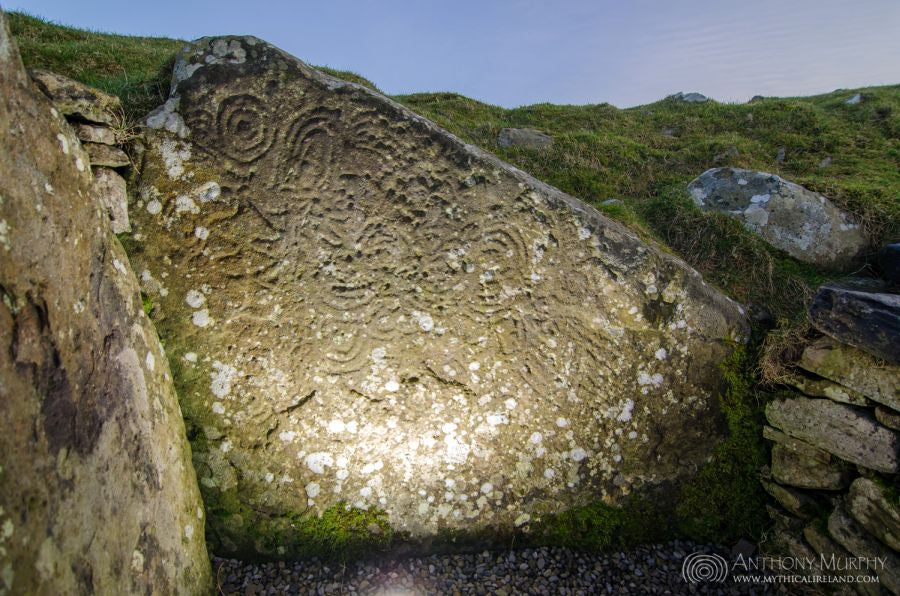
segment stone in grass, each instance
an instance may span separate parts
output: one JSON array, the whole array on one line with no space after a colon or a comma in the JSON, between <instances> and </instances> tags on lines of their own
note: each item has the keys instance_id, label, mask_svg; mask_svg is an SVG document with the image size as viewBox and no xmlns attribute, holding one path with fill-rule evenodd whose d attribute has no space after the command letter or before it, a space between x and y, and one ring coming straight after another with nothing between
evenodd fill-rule
<instances>
[{"instance_id":1,"label":"stone in grass","mask_svg":"<svg viewBox=\"0 0 900 596\"><path fill-rule=\"evenodd\" d=\"M93 169L94 175L94 180L91 190L91 195L106 207L113 233L118 234L131 231L128 214L128 202L126 184L125 180L114 170L104 167L96 167Z\"/></svg>"},{"instance_id":2,"label":"stone in grass","mask_svg":"<svg viewBox=\"0 0 900 596\"><path fill-rule=\"evenodd\" d=\"M82 123L74 123L76 134L82 142L98 143L108 145L116 145L118 141L116 131L108 126Z\"/></svg>"},{"instance_id":3,"label":"stone in grass","mask_svg":"<svg viewBox=\"0 0 900 596\"><path fill-rule=\"evenodd\" d=\"M685 93L681 91L670 96L671 99L686 103L704 103L710 101L709 97L697 92L691 92Z\"/></svg>"},{"instance_id":4,"label":"stone in grass","mask_svg":"<svg viewBox=\"0 0 900 596\"><path fill-rule=\"evenodd\" d=\"M799 185L770 173L725 167L709 169L689 183L688 188L698 208L722 212L736 218L748 229L776 248L783 250L798 260L829 268L842 268L850 265L867 246L867 239L858 223L824 197Z\"/></svg>"},{"instance_id":5,"label":"stone in grass","mask_svg":"<svg viewBox=\"0 0 900 596\"><path fill-rule=\"evenodd\" d=\"M783 445L777 444L773 446L771 470L772 476L778 483L806 489L833 490L838 490L848 486L853 471L845 464L839 460L834 459L826 463L820 460L808 457Z\"/></svg>"},{"instance_id":6,"label":"stone in grass","mask_svg":"<svg viewBox=\"0 0 900 596\"><path fill-rule=\"evenodd\" d=\"M838 402L865 407L873 406L873 402L858 392L852 389L820 377L815 378L799 374L791 374L783 382L794 387L804 394L813 397L824 397Z\"/></svg>"},{"instance_id":7,"label":"stone in grass","mask_svg":"<svg viewBox=\"0 0 900 596\"><path fill-rule=\"evenodd\" d=\"M500 147L519 147L534 148L538 149L550 146L553 142L553 138L542 132L528 128L502 128L498 136L497 142Z\"/></svg>"},{"instance_id":8,"label":"stone in grass","mask_svg":"<svg viewBox=\"0 0 900 596\"><path fill-rule=\"evenodd\" d=\"M94 123L113 124L121 118L122 108L119 98L55 73L42 70L30 70L29 74L39 88L51 101L55 109L64 115Z\"/></svg>"},{"instance_id":9,"label":"stone in grass","mask_svg":"<svg viewBox=\"0 0 900 596\"><path fill-rule=\"evenodd\" d=\"M116 168L130 165L130 160L125 152L117 147L103 144L86 142L83 145L90 159L92 166L102 166Z\"/></svg>"},{"instance_id":10,"label":"stone in grass","mask_svg":"<svg viewBox=\"0 0 900 596\"><path fill-rule=\"evenodd\" d=\"M837 283L831 283L820 287L808 308L809 320L818 330L841 342L854 346L888 362L896 364L900 363L900 295L892 293L861 291L854 286Z\"/></svg>"},{"instance_id":11,"label":"stone in grass","mask_svg":"<svg viewBox=\"0 0 900 596\"><path fill-rule=\"evenodd\" d=\"M769 422L786 433L831 453L846 461L886 473L897 473L900 469L900 434L879 424L869 410L841 404L825 399L790 398L773 400L766 407L766 416Z\"/></svg>"},{"instance_id":12,"label":"stone in grass","mask_svg":"<svg viewBox=\"0 0 900 596\"><path fill-rule=\"evenodd\" d=\"M884 246L879 252L877 260L879 270L882 277L891 283L896 285L900 285L900 243L892 243Z\"/></svg>"},{"instance_id":13,"label":"stone in grass","mask_svg":"<svg viewBox=\"0 0 900 596\"><path fill-rule=\"evenodd\" d=\"M828 518L828 532L834 539L854 557L862 557L874 559L878 558L884 561L883 565L872 566L867 571L877 575L882 585L894 594L900 593L900 558L883 544L866 532L842 507L837 506Z\"/></svg>"},{"instance_id":14,"label":"stone in grass","mask_svg":"<svg viewBox=\"0 0 900 596\"><path fill-rule=\"evenodd\" d=\"M866 352L836 341L828 336L815 341L805 348L798 363L801 368L854 390L873 401L900 411L900 366L882 363Z\"/></svg>"},{"instance_id":15,"label":"stone in grass","mask_svg":"<svg viewBox=\"0 0 900 596\"><path fill-rule=\"evenodd\" d=\"M900 552L900 502L895 491L889 491L869 478L861 477L854 480L846 497L846 507L848 511L863 528L894 550Z\"/></svg>"}]
</instances>

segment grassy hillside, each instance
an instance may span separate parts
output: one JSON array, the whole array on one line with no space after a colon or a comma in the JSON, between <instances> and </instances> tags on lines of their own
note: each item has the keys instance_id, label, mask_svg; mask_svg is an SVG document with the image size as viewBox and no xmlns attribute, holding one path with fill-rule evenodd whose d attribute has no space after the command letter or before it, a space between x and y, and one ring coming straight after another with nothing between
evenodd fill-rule
<instances>
[{"instance_id":1,"label":"grassy hillside","mask_svg":"<svg viewBox=\"0 0 900 596\"><path fill-rule=\"evenodd\" d=\"M710 167L733 166L772 172L820 192L858 217L872 236L872 248L900 239L900 85L842 91L806 98L767 98L748 104L687 104L668 99L625 110L606 104L571 106L540 104L508 110L451 93L421 93L393 98L471 143L484 147L529 173L592 204L649 239L656 239L697 268L710 281L741 302L767 309L781 328L768 335L772 355L800 339L805 323L804 306L816 285L841 275L807 266L766 245L726 216L698 211L686 193L686 183ZM681 532L698 539L723 543L742 535L758 537L765 522L764 497L754 474L768 458L761 436L761 406L770 394L758 385L756 352L767 329L757 327L753 349L741 351L725 370L731 388L722 398L731 433L706 470L683 493L678 505ZM136 122L167 95L172 60L184 42L170 39L129 37L76 30L13 12L8 17L27 67L50 69L121 96L128 116ZM597 528L608 526L609 511L589 509L564 514L557 523L569 544L595 544ZM532 127L553 135L554 146L543 150L498 147L495 140L502 127ZM327 73L375 88L371 82L353 73L323 68ZM864 100L855 106L844 101L859 92ZM624 518L615 517L617 527L630 527ZM612 197L622 203L604 205Z\"/></svg>"}]
</instances>

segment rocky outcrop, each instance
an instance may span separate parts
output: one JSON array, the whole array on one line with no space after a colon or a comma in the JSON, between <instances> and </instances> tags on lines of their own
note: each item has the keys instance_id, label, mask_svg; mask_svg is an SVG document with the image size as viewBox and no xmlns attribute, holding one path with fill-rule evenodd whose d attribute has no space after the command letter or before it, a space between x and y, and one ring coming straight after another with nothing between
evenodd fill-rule
<instances>
[{"instance_id":1,"label":"rocky outcrop","mask_svg":"<svg viewBox=\"0 0 900 596\"><path fill-rule=\"evenodd\" d=\"M50 98L55 109L61 114L74 120L108 125L112 125L122 120L122 108L119 98L83 84L58 74L42 70L32 70L29 74L44 94Z\"/></svg>"},{"instance_id":2,"label":"rocky outcrop","mask_svg":"<svg viewBox=\"0 0 900 596\"><path fill-rule=\"evenodd\" d=\"M546 134L536 130L528 128L504 128L500 130L497 140L497 144L501 147L522 147L538 149L544 148L553 144L553 138Z\"/></svg>"},{"instance_id":3,"label":"rocky outcrop","mask_svg":"<svg viewBox=\"0 0 900 596\"><path fill-rule=\"evenodd\" d=\"M810 343L804 350L798 363L800 368L835 382L871 400L900 411L900 367L893 365L885 365L867 353L825 337Z\"/></svg>"},{"instance_id":4,"label":"rocky outcrop","mask_svg":"<svg viewBox=\"0 0 900 596\"><path fill-rule=\"evenodd\" d=\"M29 74L37 86L52 103L54 111L65 116L79 141L80 148L84 150L83 165L89 165L94 175L94 183L90 193L93 198L106 208L114 233L118 234L130 231L126 183L120 172L131 165L130 159L123 149L127 135L123 129L124 117L119 98L49 71L32 70Z\"/></svg>"},{"instance_id":5,"label":"rocky outcrop","mask_svg":"<svg viewBox=\"0 0 900 596\"><path fill-rule=\"evenodd\" d=\"M809 343L796 365L807 372L798 371L786 381L806 393L829 399L790 398L773 401L766 407L766 417L775 428L765 427L763 435L774 442L771 468L764 472L763 485L779 506L769 506L776 538L767 548L787 554L797 551L797 545L812 550L815 559L834 560L845 569L861 558L867 558L866 575L877 575L880 584L861 582L857 575L846 582L859 594L880 594L883 588L895 593L900 589L900 500L897 495L900 484L900 397L900 365L880 361L869 354L825 336ZM887 331L881 335L877 322L879 309L892 302L894 295L884 293L884 284L875 280L858 280L841 286L829 285L820 289L808 312L816 327L837 337L845 338L871 350L873 336L888 344L896 341L896 331L882 321ZM826 529L817 526L824 514L830 512ZM833 576L839 568L833 566L828 574Z\"/></svg>"},{"instance_id":6,"label":"rocky outcrop","mask_svg":"<svg viewBox=\"0 0 900 596\"><path fill-rule=\"evenodd\" d=\"M900 435L880 425L871 411L838 403L825 399L794 398L790 399L777 399L766 406L766 416L770 423L788 434L820 448L846 461L889 473L900 472Z\"/></svg>"},{"instance_id":7,"label":"rocky outcrop","mask_svg":"<svg viewBox=\"0 0 900 596\"><path fill-rule=\"evenodd\" d=\"M700 209L720 211L736 218L749 230L757 234L769 244L786 252L798 260L825 267L840 268L851 264L867 246L867 239L857 222L836 207L826 198L773 174L733 168L715 168L706 171L691 182L687 187Z\"/></svg>"},{"instance_id":8,"label":"rocky outcrop","mask_svg":"<svg viewBox=\"0 0 900 596\"><path fill-rule=\"evenodd\" d=\"M209 566L204 541L204 515L183 425L166 358L151 323L143 313L137 282L102 210L90 196L91 172L76 135L26 75L0 12L0 327L0 588L2 594L205 594L210 588Z\"/></svg>"},{"instance_id":9,"label":"rocky outcrop","mask_svg":"<svg viewBox=\"0 0 900 596\"><path fill-rule=\"evenodd\" d=\"M809 320L817 329L839 341L859 348L879 358L900 365L900 295L881 291L862 291L854 285L840 284L828 284L821 287L816 294L808 309Z\"/></svg>"},{"instance_id":10,"label":"rocky outcrop","mask_svg":"<svg viewBox=\"0 0 900 596\"><path fill-rule=\"evenodd\" d=\"M184 412L192 429L197 467L219 549L289 556L296 521L347 506L382 513L393 529L421 539L448 532L524 529L541 515L599 499L615 505L631 492L682 479L702 465L721 435L717 396L722 381L717 365L747 330L741 309L704 283L697 273L591 208L468 145L376 92L329 77L254 37L203 39L190 46L176 62L173 96L146 121L151 128L139 197L131 206L135 261L181 383Z\"/></svg>"},{"instance_id":11,"label":"rocky outcrop","mask_svg":"<svg viewBox=\"0 0 900 596\"><path fill-rule=\"evenodd\" d=\"M686 103L704 103L710 101L710 99L701 93L695 92L690 92L686 93L682 92L678 92L668 97L674 100Z\"/></svg>"}]
</instances>

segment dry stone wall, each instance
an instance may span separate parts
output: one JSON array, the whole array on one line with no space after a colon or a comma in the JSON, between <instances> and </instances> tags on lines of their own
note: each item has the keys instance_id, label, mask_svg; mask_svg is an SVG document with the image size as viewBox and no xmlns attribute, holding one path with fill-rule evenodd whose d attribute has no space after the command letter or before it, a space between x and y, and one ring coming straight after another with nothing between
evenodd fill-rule
<instances>
[{"instance_id":1,"label":"dry stone wall","mask_svg":"<svg viewBox=\"0 0 900 596\"><path fill-rule=\"evenodd\" d=\"M601 499L614 504L635 490L670 483L698 469L722 435L717 400L722 381L717 365L747 333L743 310L710 287L689 267L578 201L468 145L375 92L333 79L254 37L228 37L196 41L177 59L172 97L148 118L149 134L140 191L131 207L135 260L144 290L155 303L153 315L176 366L202 487L211 510L210 529L219 549L289 556L260 529L337 507L383 511L394 529L422 539L446 530L476 532L489 528L523 528L542 514Z\"/></svg>"},{"instance_id":2,"label":"dry stone wall","mask_svg":"<svg viewBox=\"0 0 900 596\"><path fill-rule=\"evenodd\" d=\"M205 518L185 432L167 361L152 325L143 312L138 286L122 247L114 238L106 212L92 192L92 176L87 155L73 130L27 76L0 11L0 311L0 594L206 594L210 587L210 573L203 532Z\"/></svg>"},{"instance_id":3,"label":"dry stone wall","mask_svg":"<svg viewBox=\"0 0 900 596\"><path fill-rule=\"evenodd\" d=\"M763 471L763 485L777 503L769 507L775 526L769 547L799 557L830 561L832 556L845 563L840 569L852 574L845 561L850 557L867 557L871 563L867 570L878 576L880 584L856 582L840 586L844 593L851 593L849 585L862 594L900 593L900 436L900 367L896 363L900 350L900 336L894 331L900 312L895 286L867 280L840 284L829 284L821 288L809 308L810 320L824 335L806 346L790 384L806 395L777 400L767 405L766 414L770 425L763 434L773 442L771 467ZM834 575L836 569L819 567L808 572ZM839 338L854 342L856 347L842 343Z\"/></svg>"}]
</instances>

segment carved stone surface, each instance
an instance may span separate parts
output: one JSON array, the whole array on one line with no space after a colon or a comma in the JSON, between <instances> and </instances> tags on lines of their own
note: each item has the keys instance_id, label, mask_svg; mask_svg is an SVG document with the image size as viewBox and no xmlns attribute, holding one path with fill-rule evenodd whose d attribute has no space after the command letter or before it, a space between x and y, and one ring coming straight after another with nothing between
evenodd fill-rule
<instances>
[{"instance_id":1,"label":"carved stone surface","mask_svg":"<svg viewBox=\"0 0 900 596\"><path fill-rule=\"evenodd\" d=\"M634 489L680 479L703 463L722 434L716 396L722 381L717 365L746 330L742 309L704 283L696 272L580 202L470 146L379 94L324 75L258 39L234 38L200 39L176 62L173 97L148 118L150 133L139 196L130 211L138 245L133 255L182 388L183 407L193 433L197 469L211 514L210 528L221 550L253 549L275 555L249 536L301 513L314 514L340 503L384 510L392 526L417 538L440 531L519 527L543 514L601 498L614 504Z\"/></svg>"},{"instance_id":2,"label":"carved stone surface","mask_svg":"<svg viewBox=\"0 0 900 596\"><path fill-rule=\"evenodd\" d=\"M75 135L27 77L0 11L0 594L209 594L210 572L204 537L204 514L180 411L165 355L152 325L143 312L138 286L126 255L110 230L102 205L90 196L91 175Z\"/></svg>"}]
</instances>

